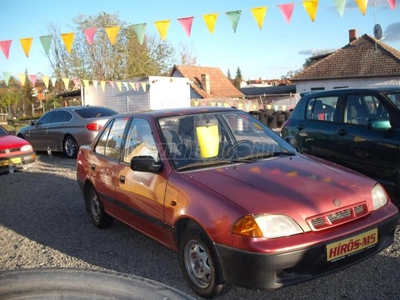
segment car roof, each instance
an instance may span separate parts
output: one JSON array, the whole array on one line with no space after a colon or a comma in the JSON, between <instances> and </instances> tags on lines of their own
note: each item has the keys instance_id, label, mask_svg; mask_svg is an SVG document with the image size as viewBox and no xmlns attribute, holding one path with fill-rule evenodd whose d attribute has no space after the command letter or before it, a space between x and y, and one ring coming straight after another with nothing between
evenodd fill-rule
<instances>
[{"instance_id":1,"label":"car roof","mask_svg":"<svg viewBox=\"0 0 400 300\"><path fill-rule=\"evenodd\" d=\"M128 117L133 116L145 116L143 115L151 116L155 118L175 116L181 116L195 114L206 113L221 112L238 111L237 109L226 107L219 107L203 106L201 107L197 107L177 108L163 109L153 110L139 111L126 113L122 113L115 116L114 117L120 116L118 117L124 116Z\"/></svg>"},{"instance_id":2,"label":"car roof","mask_svg":"<svg viewBox=\"0 0 400 300\"><path fill-rule=\"evenodd\" d=\"M352 88L345 88L326 90L313 91L302 93L302 96L315 95L322 95L335 93L336 94L343 94L351 92L365 92L372 91L384 93L391 92L400 92L400 85L392 85L388 86L387 85L383 86L376 86Z\"/></svg>"}]
</instances>

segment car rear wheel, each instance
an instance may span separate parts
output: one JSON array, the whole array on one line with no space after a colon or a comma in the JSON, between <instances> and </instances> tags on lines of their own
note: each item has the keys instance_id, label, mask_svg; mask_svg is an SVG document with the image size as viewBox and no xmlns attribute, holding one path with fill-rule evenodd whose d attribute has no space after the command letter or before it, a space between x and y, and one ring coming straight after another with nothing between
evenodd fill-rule
<instances>
[{"instance_id":1,"label":"car rear wheel","mask_svg":"<svg viewBox=\"0 0 400 300\"><path fill-rule=\"evenodd\" d=\"M64 140L63 147L64 154L69 158L76 158L78 150L78 146L75 140L72 136L66 136Z\"/></svg>"},{"instance_id":2,"label":"car rear wheel","mask_svg":"<svg viewBox=\"0 0 400 300\"><path fill-rule=\"evenodd\" d=\"M93 224L98 228L107 228L111 226L113 221L113 218L108 215L104 210L103 206L98 195L93 186L91 186L88 190L87 194L86 195L86 200L89 207L89 210Z\"/></svg>"},{"instance_id":3,"label":"car rear wheel","mask_svg":"<svg viewBox=\"0 0 400 300\"><path fill-rule=\"evenodd\" d=\"M199 295L204 298L210 299L219 295L227 290L228 285L224 282L222 271L215 248L210 240L204 231L197 227L191 227L183 232L179 248L179 258L182 271L185 278L192 290Z\"/></svg>"}]
</instances>

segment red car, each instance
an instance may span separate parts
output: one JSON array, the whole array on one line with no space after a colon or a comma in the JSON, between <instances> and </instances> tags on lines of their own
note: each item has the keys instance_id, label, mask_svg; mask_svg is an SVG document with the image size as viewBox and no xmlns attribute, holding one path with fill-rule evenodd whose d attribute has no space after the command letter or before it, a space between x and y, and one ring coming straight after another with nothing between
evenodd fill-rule
<instances>
[{"instance_id":1,"label":"red car","mask_svg":"<svg viewBox=\"0 0 400 300\"><path fill-rule=\"evenodd\" d=\"M16 170L25 169L29 167L34 163L36 159L36 155L30 143L21 138L15 136L0 125L0 173L14 172Z\"/></svg>"},{"instance_id":2,"label":"red car","mask_svg":"<svg viewBox=\"0 0 400 300\"><path fill-rule=\"evenodd\" d=\"M392 244L394 240L394 233L399 221L399 214L383 187L369 177L323 160L298 153L293 147L257 119L242 111L233 108L201 107L115 115L111 118L91 145L80 146L77 159L77 180L84 196L86 207L95 226L102 228L109 227L116 218L179 254L179 260L183 274L193 291L204 298L212 298L220 294L230 284L258 290L270 290L309 280L350 266L376 254Z\"/></svg>"}]
</instances>

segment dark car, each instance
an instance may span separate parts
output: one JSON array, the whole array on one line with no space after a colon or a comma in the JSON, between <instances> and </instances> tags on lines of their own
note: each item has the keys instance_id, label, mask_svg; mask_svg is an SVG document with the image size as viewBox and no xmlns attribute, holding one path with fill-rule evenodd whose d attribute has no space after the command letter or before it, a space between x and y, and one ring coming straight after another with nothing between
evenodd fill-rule
<instances>
[{"instance_id":1,"label":"dark car","mask_svg":"<svg viewBox=\"0 0 400 300\"><path fill-rule=\"evenodd\" d=\"M10 132L0 125L0 173L4 173L11 172L11 173L15 170L21 170L26 169L33 165L36 159L36 155L31 144L25 140L15 136Z\"/></svg>"},{"instance_id":2,"label":"dark car","mask_svg":"<svg viewBox=\"0 0 400 300\"><path fill-rule=\"evenodd\" d=\"M292 145L304 153L313 155L348 167L371 177L380 182L391 196L396 204L400 206L400 86L390 86L386 87L354 88L340 89L308 93L301 98L289 118L283 125L281 129L281 136L290 141Z\"/></svg>"},{"instance_id":3,"label":"dark car","mask_svg":"<svg viewBox=\"0 0 400 300\"><path fill-rule=\"evenodd\" d=\"M399 221L398 210L392 203L381 185L367 176L315 157L300 154L288 143L256 118L238 109L200 107L115 115L111 118L91 145L81 146L77 158L77 181L83 193L85 205L95 226L102 228L109 227L116 218L179 254L180 265L185 278L195 293L206 298L217 296L230 284L261 290L275 289L315 278L357 263L379 252L393 243L395 230Z\"/></svg>"},{"instance_id":4,"label":"dark car","mask_svg":"<svg viewBox=\"0 0 400 300\"><path fill-rule=\"evenodd\" d=\"M46 113L40 118L29 126L22 128L17 135L22 138L30 142L36 151L59 152L63 152L69 158L75 158L79 147L84 144L90 144L93 140L99 131L109 118L118 113L113 110L105 107L97 106L74 106L72 107L65 107L54 109Z\"/></svg>"}]
</instances>

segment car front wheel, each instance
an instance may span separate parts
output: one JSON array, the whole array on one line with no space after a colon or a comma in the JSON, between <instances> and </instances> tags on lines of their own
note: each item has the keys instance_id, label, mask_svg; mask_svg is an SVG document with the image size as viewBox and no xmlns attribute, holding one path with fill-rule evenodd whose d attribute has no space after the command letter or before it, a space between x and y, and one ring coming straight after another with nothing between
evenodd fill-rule
<instances>
[{"instance_id":1,"label":"car front wheel","mask_svg":"<svg viewBox=\"0 0 400 300\"><path fill-rule=\"evenodd\" d=\"M86 199L89 210L91 217L91 219L94 225L99 228L107 228L111 226L113 221L113 218L108 215L104 210L103 206L98 195L93 186L91 186L88 190L86 195Z\"/></svg>"},{"instance_id":2,"label":"car front wheel","mask_svg":"<svg viewBox=\"0 0 400 300\"><path fill-rule=\"evenodd\" d=\"M224 281L221 267L217 255L216 251L210 240L204 231L196 227L194 228L190 228L184 231L179 247L179 258L182 271L185 278L192 290L200 296L209 299L216 297L226 291L228 286Z\"/></svg>"},{"instance_id":3,"label":"car front wheel","mask_svg":"<svg viewBox=\"0 0 400 300\"><path fill-rule=\"evenodd\" d=\"M65 137L63 146L64 154L69 158L76 158L78 150L78 146L76 142L72 136L69 136Z\"/></svg>"}]
</instances>

